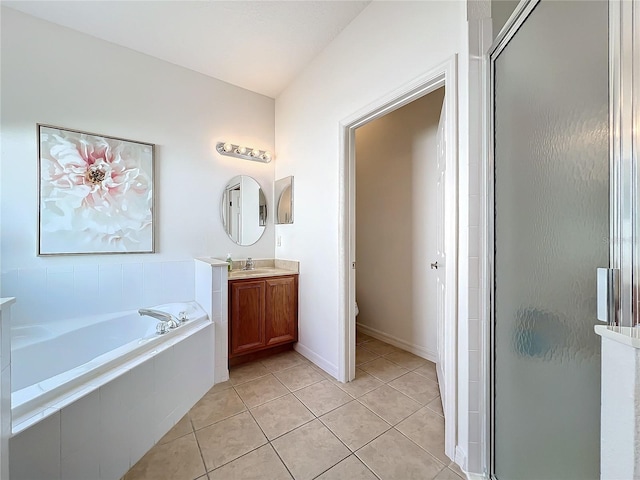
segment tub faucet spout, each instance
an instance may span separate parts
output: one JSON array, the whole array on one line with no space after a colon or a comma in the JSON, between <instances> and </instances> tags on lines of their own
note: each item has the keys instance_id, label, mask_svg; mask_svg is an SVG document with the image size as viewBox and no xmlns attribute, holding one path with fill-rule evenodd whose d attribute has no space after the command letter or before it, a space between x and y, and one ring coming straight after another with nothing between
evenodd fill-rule
<instances>
[{"instance_id":1,"label":"tub faucet spout","mask_svg":"<svg viewBox=\"0 0 640 480\"><path fill-rule=\"evenodd\" d=\"M149 316L167 324L169 328L175 328L180 325L180 321L172 315L166 312L158 311L160 310L142 308L138 310L139 316Z\"/></svg>"}]
</instances>

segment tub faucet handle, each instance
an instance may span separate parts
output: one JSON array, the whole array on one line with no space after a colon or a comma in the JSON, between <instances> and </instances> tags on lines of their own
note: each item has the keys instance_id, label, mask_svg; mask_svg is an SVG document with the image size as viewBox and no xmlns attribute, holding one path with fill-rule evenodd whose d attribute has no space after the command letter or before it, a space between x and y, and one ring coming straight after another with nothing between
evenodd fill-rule
<instances>
[{"instance_id":1,"label":"tub faucet handle","mask_svg":"<svg viewBox=\"0 0 640 480\"><path fill-rule=\"evenodd\" d=\"M189 320L187 313L185 311L181 311L178 315L178 319L183 323Z\"/></svg>"},{"instance_id":2,"label":"tub faucet handle","mask_svg":"<svg viewBox=\"0 0 640 480\"><path fill-rule=\"evenodd\" d=\"M156 333L161 335L167 333L168 329L167 324L167 322L162 322L161 320L156 326Z\"/></svg>"}]
</instances>

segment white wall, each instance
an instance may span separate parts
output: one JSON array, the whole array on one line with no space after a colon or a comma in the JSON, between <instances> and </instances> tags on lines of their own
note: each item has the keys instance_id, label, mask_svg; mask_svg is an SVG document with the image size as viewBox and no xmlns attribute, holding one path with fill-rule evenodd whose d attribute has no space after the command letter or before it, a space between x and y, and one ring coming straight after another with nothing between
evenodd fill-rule
<instances>
[{"instance_id":1,"label":"white wall","mask_svg":"<svg viewBox=\"0 0 640 480\"><path fill-rule=\"evenodd\" d=\"M119 310L174 299L172 292L176 287L180 297L193 297L193 256L223 256L230 251L235 258L274 256L274 228L271 218L263 238L251 247L239 247L229 240L222 225L220 203L225 184L232 177L239 174L251 175L263 186L267 198L271 198L275 165L223 157L215 152L215 141L225 140L274 151L274 100L168 63L2 7L1 30L2 103L1 110L1 224L2 295L18 297L13 319L22 321L34 318L51 319L50 312L60 315ZM44 258L36 256L37 207L38 203L36 126L38 122L156 144L155 173L156 255L98 255Z\"/></svg>"},{"instance_id":2,"label":"white wall","mask_svg":"<svg viewBox=\"0 0 640 480\"><path fill-rule=\"evenodd\" d=\"M372 2L296 79L276 100L276 143L278 147L276 177L295 175L295 223L277 226L277 235L282 236L282 246L275 249L277 258L293 258L301 261L300 287L299 349L332 374L337 375L339 320L343 314L339 302L339 227L341 207L339 201L339 123L381 96L386 95L466 48L465 35L466 3L461 1L428 2ZM389 252L388 260L392 261L395 252Z\"/></svg>"},{"instance_id":3,"label":"white wall","mask_svg":"<svg viewBox=\"0 0 640 480\"><path fill-rule=\"evenodd\" d=\"M436 274L428 266L436 257L437 191L437 132L444 95L444 87L425 96L356 130L356 297L360 312L357 323L403 343L413 351L436 362L437 355Z\"/></svg>"}]
</instances>

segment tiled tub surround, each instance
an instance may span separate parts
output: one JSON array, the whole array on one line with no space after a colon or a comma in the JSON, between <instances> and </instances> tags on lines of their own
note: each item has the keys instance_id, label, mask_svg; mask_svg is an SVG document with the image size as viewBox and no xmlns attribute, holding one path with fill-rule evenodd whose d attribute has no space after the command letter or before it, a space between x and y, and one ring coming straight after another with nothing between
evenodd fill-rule
<instances>
[{"instance_id":1,"label":"tiled tub surround","mask_svg":"<svg viewBox=\"0 0 640 480\"><path fill-rule=\"evenodd\" d=\"M18 299L13 309L12 320L14 324L31 324L44 321L51 322L84 316L124 311L161 304L194 300L194 263L191 259L182 261L84 264L61 265L38 268L25 268L3 269L1 282L2 290L1 295L14 297Z\"/></svg>"},{"instance_id":2,"label":"tiled tub surround","mask_svg":"<svg viewBox=\"0 0 640 480\"><path fill-rule=\"evenodd\" d=\"M362 334L357 335L359 355L355 381L345 384L338 382L296 352L292 351L232 368L229 382L214 386L167 435L126 474L124 480L231 480L252 479L341 480L345 479L376 480L462 480L464 474L444 455L444 422L433 363Z\"/></svg>"},{"instance_id":3,"label":"tiled tub surround","mask_svg":"<svg viewBox=\"0 0 640 480\"><path fill-rule=\"evenodd\" d=\"M155 335L156 319L139 316L136 311L114 318L110 315L98 317L95 321L83 320L73 329L68 321L29 327L22 325L18 329L21 334L30 331L31 337L17 336L14 347L14 379L17 390L13 395L15 401L14 436L10 441L10 478L15 480L60 479L118 479L156 443L213 385L214 355L214 325L196 303L183 303L158 307L173 314L186 310L190 320L164 335ZM69 356L75 357L77 366L66 363ZM122 335L124 329L135 337ZM29 398L36 391L40 396Z\"/></svg>"}]
</instances>

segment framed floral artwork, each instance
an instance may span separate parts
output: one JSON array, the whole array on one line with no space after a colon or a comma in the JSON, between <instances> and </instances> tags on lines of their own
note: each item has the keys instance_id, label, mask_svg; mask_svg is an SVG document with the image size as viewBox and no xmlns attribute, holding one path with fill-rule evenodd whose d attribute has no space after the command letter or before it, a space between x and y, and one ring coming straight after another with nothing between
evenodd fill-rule
<instances>
[{"instance_id":1,"label":"framed floral artwork","mask_svg":"<svg viewBox=\"0 0 640 480\"><path fill-rule=\"evenodd\" d=\"M154 145L150 144L47 125L38 124L38 164L39 184L38 255L110 254L125 253L154 253L154 190L153 186L154 160Z\"/></svg>"}]
</instances>

